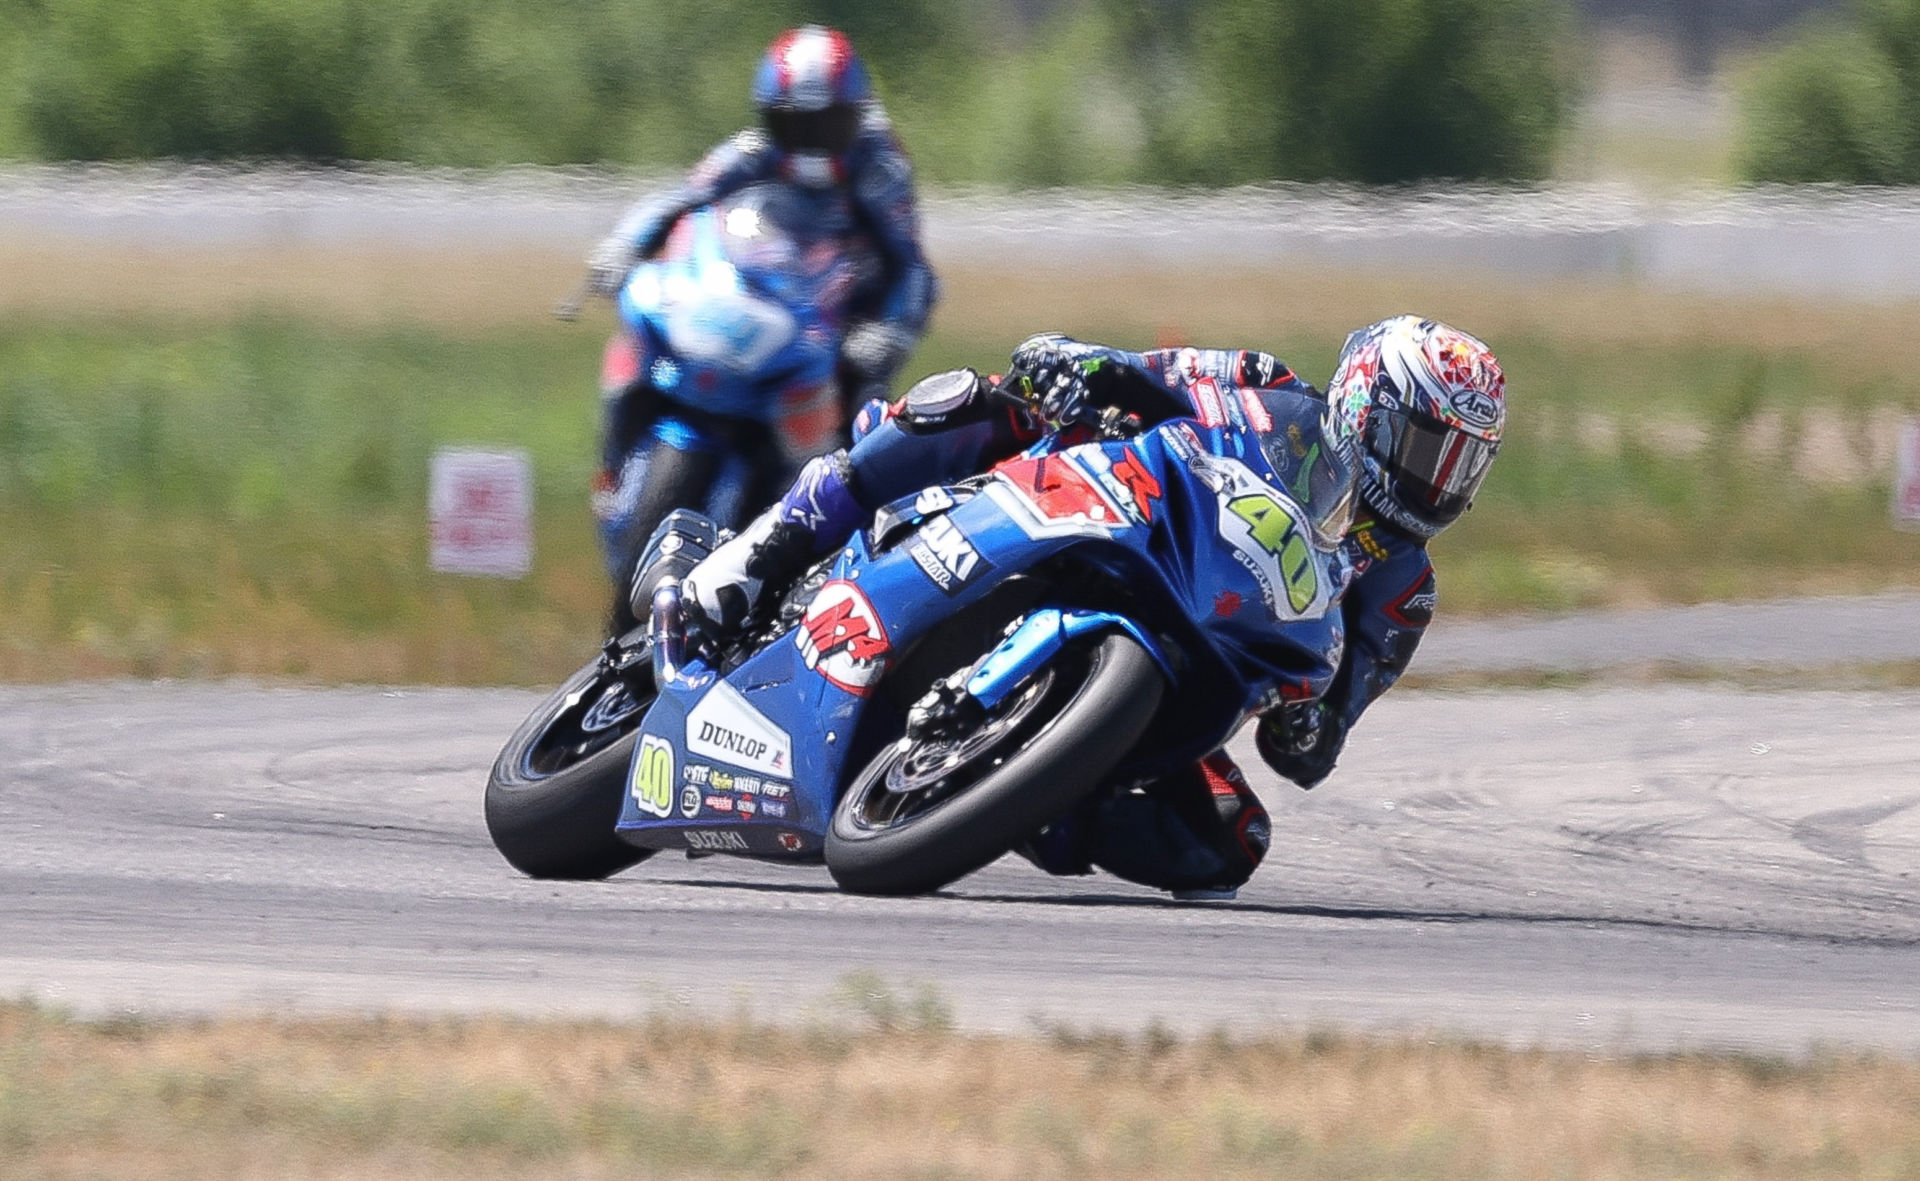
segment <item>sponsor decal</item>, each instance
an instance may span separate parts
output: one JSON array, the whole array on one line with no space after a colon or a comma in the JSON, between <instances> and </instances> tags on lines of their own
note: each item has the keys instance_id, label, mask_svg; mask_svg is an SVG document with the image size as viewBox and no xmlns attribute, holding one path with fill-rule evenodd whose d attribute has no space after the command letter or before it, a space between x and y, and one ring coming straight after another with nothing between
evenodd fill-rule
<instances>
[{"instance_id":1,"label":"sponsor decal","mask_svg":"<svg viewBox=\"0 0 1920 1181\"><path fill-rule=\"evenodd\" d=\"M682 769L682 778L686 783L696 786L704 787L709 783L713 768L703 764L689 764Z\"/></svg>"},{"instance_id":2,"label":"sponsor decal","mask_svg":"<svg viewBox=\"0 0 1920 1181\"><path fill-rule=\"evenodd\" d=\"M680 796L679 809L682 816L690 819L695 817L699 814L701 806L701 791L696 787L690 784L683 786Z\"/></svg>"},{"instance_id":3,"label":"sponsor decal","mask_svg":"<svg viewBox=\"0 0 1920 1181\"><path fill-rule=\"evenodd\" d=\"M1295 379L1292 371L1274 355L1260 351L1249 350L1242 353L1240 372L1241 384L1259 388L1271 388L1283 385Z\"/></svg>"},{"instance_id":4,"label":"sponsor decal","mask_svg":"<svg viewBox=\"0 0 1920 1181\"><path fill-rule=\"evenodd\" d=\"M746 794L755 794L759 791L762 781L757 777L742 775L734 777L734 783L733 790Z\"/></svg>"},{"instance_id":5,"label":"sponsor decal","mask_svg":"<svg viewBox=\"0 0 1920 1181\"><path fill-rule=\"evenodd\" d=\"M1172 454L1183 463L1189 460L1201 450L1198 438L1189 426L1184 423L1177 422L1161 431L1162 440Z\"/></svg>"},{"instance_id":6,"label":"sponsor decal","mask_svg":"<svg viewBox=\"0 0 1920 1181\"><path fill-rule=\"evenodd\" d=\"M1429 567L1419 579L1387 605L1386 613L1390 619L1404 627L1423 630L1431 621L1437 602L1437 594L1433 572Z\"/></svg>"},{"instance_id":7,"label":"sponsor decal","mask_svg":"<svg viewBox=\"0 0 1920 1181\"><path fill-rule=\"evenodd\" d=\"M760 809L766 816L774 818L785 818L788 814L788 804L777 800L763 799L759 805Z\"/></svg>"},{"instance_id":8,"label":"sponsor decal","mask_svg":"<svg viewBox=\"0 0 1920 1181\"><path fill-rule=\"evenodd\" d=\"M672 786L674 778L674 758L670 743L654 735L643 735L634 762L631 794L639 811L659 817L669 816L672 805Z\"/></svg>"},{"instance_id":9,"label":"sponsor decal","mask_svg":"<svg viewBox=\"0 0 1920 1181\"><path fill-rule=\"evenodd\" d=\"M1268 485L1238 461L1198 455L1189 467L1218 497L1217 529L1239 562L1260 585L1266 606L1276 619L1296 618L1307 612L1320 592L1319 567L1297 504L1276 498ZM1282 612L1282 600L1290 611Z\"/></svg>"},{"instance_id":10,"label":"sponsor decal","mask_svg":"<svg viewBox=\"0 0 1920 1181\"><path fill-rule=\"evenodd\" d=\"M954 507L956 502L946 488L935 486L922 491L915 497L914 512L923 517L946 511Z\"/></svg>"},{"instance_id":11,"label":"sponsor decal","mask_svg":"<svg viewBox=\"0 0 1920 1181\"><path fill-rule=\"evenodd\" d=\"M763 782L761 786L761 793L769 799L786 799L790 797L792 789L789 784L773 782Z\"/></svg>"},{"instance_id":12,"label":"sponsor decal","mask_svg":"<svg viewBox=\"0 0 1920 1181\"><path fill-rule=\"evenodd\" d=\"M996 481L987 491L1031 539L1074 535L1103 535L1129 526L1129 516L1092 481L1083 470L1062 454L1013 460L996 468Z\"/></svg>"},{"instance_id":13,"label":"sponsor decal","mask_svg":"<svg viewBox=\"0 0 1920 1181\"><path fill-rule=\"evenodd\" d=\"M1164 489L1156 477L1149 471L1135 452L1129 449L1125 451L1122 458L1113 465L1112 472L1123 486L1142 520L1148 522L1153 521L1153 507L1163 495Z\"/></svg>"},{"instance_id":14,"label":"sponsor decal","mask_svg":"<svg viewBox=\"0 0 1920 1181\"><path fill-rule=\"evenodd\" d=\"M1244 410L1248 424L1255 430L1265 433L1273 430L1274 422L1264 403L1253 390L1243 388L1238 391L1239 399Z\"/></svg>"},{"instance_id":15,"label":"sponsor decal","mask_svg":"<svg viewBox=\"0 0 1920 1181\"><path fill-rule=\"evenodd\" d=\"M1228 425L1228 419L1218 383L1211 376L1194 381L1190 388L1196 411L1196 417L1203 426L1213 428Z\"/></svg>"},{"instance_id":16,"label":"sponsor decal","mask_svg":"<svg viewBox=\"0 0 1920 1181\"><path fill-rule=\"evenodd\" d=\"M908 555L935 586L945 594L951 596L963 588L975 575L991 569L961 530L947 516L936 516L926 521L905 548Z\"/></svg>"},{"instance_id":17,"label":"sponsor decal","mask_svg":"<svg viewBox=\"0 0 1920 1181\"><path fill-rule=\"evenodd\" d=\"M1355 530L1351 535L1368 558L1378 561L1385 561L1389 556L1386 550L1374 533L1373 528L1369 526Z\"/></svg>"},{"instance_id":18,"label":"sponsor decal","mask_svg":"<svg viewBox=\"0 0 1920 1181\"><path fill-rule=\"evenodd\" d=\"M1448 404L1454 415L1468 426L1483 430L1491 430L1498 423L1498 403L1490 396L1482 391L1469 389L1454 392L1449 396Z\"/></svg>"},{"instance_id":19,"label":"sponsor decal","mask_svg":"<svg viewBox=\"0 0 1920 1181\"><path fill-rule=\"evenodd\" d=\"M769 774L789 775L792 771L792 741L786 732L772 723L727 682L717 682L688 715L686 726L686 750L692 755Z\"/></svg>"},{"instance_id":20,"label":"sponsor decal","mask_svg":"<svg viewBox=\"0 0 1920 1181\"><path fill-rule=\"evenodd\" d=\"M708 794L703 800L705 807L714 811L733 812L735 804L734 799L730 796Z\"/></svg>"},{"instance_id":21,"label":"sponsor decal","mask_svg":"<svg viewBox=\"0 0 1920 1181\"><path fill-rule=\"evenodd\" d=\"M777 838L778 842L783 849L789 852L797 852L803 847L803 839L798 835L791 832L780 832Z\"/></svg>"},{"instance_id":22,"label":"sponsor decal","mask_svg":"<svg viewBox=\"0 0 1920 1181\"><path fill-rule=\"evenodd\" d=\"M710 778L710 784L714 790L723 791L732 791L736 781L736 777L730 773L716 769Z\"/></svg>"},{"instance_id":23,"label":"sponsor decal","mask_svg":"<svg viewBox=\"0 0 1920 1181\"><path fill-rule=\"evenodd\" d=\"M741 816L751 816L755 814L758 808L757 800L752 797L745 797L737 800L736 809Z\"/></svg>"},{"instance_id":24,"label":"sponsor decal","mask_svg":"<svg viewBox=\"0 0 1920 1181\"><path fill-rule=\"evenodd\" d=\"M796 633L796 643L806 665L837 687L856 696L865 696L884 672L891 645L882 623L864 593L850 581L836 580L826 583L811 601ZM787 772L788 766L755 767L774 774Z\"/></svg>"},{"instance_id":25,"label":"sponsor decal","mask_svg":"<svg viewBox=\"0 0 1920 1181\"><path fill-rule=\"evenodd\" d=\"M684 837L690 849L714 852L744 852L748 850L747 842L740 833L729 830L712 830L690 829L684 831Z\"/></svg>"}]
</instances>

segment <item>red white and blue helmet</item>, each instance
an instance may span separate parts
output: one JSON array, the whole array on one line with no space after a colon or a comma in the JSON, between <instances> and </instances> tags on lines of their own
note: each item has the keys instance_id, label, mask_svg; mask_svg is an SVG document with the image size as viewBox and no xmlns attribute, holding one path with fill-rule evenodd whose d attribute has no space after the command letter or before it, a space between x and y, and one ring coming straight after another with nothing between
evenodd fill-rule
<instances>
[{"instance_id":1,"label":"red white and blue helmet","mask_svg":"<svg viewBox=\"0 0 1920 1181\"><path fill-rule=\"evenodd\" d=\"M1482 341L1436 321L1408 315L1382 321L1349 335L1329 385L1328 400L1364 414L1360 491L1363 502L1391 523L1419 537L1432 538L1469 508L1499 447L1506 416L1504 375L1496 358Z\"/></svg>"},{"instance_id":2,"label":"red white and blue helmet","mask_svg":"<svg viewBox=\"0 0 1920 1181\"><path fill-rule=\"evenodd\" d=\"M837 160L849 150L860 127L863 109L873 98L872 84L864 64L844 33L817 25L809 25L782 33L769 47L759 66L752 89L753 100L776 147L789 154L816 156Z\"/></svg>"}]
</instances>

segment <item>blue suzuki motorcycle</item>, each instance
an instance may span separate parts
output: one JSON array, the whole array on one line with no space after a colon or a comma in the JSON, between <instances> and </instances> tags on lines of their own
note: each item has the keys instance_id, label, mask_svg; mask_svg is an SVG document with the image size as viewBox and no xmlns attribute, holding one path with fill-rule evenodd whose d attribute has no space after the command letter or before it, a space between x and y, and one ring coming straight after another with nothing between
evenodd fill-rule
<instances>
[{"instance_id":1,"label":"blue suzuki motorcycle","mask_svg":"<svg viewBox=\"0 0 1920 1181\"><path fill-rule=\"evenodd\" d=\"M842 889L875 895L930 892L994 860L1093 793L1144 782L1215 751L1250 714L1285 696L1321 693L1340 658L1336 603L1348 575L1326 526L1351 506L1352 474L1311 444L1318 413L1285 432L1304 465L1280 473L1228 398L1230 414L1172 420L1140 433L1111 408L972 479L927 489L880 512L866 531L816 565L723 645L700 647L682 625L677 579L716 543L712 523L682 514L662 528L638 590L653 598L651 633L617 642L540 707L503 750L486 793L494 842L513 865L537 877L600 878L662 849L825 864Z\"/></svg>"},{"instance_id":2,"label":"blue suzuki motorcycle","mask_svg":"<svg viewBox=\"0 0 1920 1181\"><path fill-rule=\"evenodd\" d=\"M641 548L670 510L690 506L728 527L757 511L789 482L801 462L840 443L847 414L834 374L849 300L877 268L877 255L847 220L786 185L763 184L746 188L681 217L656 256L633 267L615 298L621 328L607 346L601 381L606 401L602 469L594 506L615 598L614 631L636 623L626 612L629 586Z\"/></svg>"}]
</instances>

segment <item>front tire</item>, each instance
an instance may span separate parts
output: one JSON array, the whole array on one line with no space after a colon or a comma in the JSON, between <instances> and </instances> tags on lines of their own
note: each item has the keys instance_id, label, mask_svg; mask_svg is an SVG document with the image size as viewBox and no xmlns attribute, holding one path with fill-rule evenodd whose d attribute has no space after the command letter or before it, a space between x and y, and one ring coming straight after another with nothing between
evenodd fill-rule
<instances>
[{"instance_id":1,"label":"front tire","mask_svg":"<svg viewBox=\"0 0 1920 1181\"><path fill-rule=\"evenodd\" d=\"M601 880L634 865L652 853L623 842L614 831L626 791L626 775L640 723L655 696L650 686L637 694L607 674L598 659L579 670L541 703L508 741L495 762L485 793L485 819L495 846L513 867L537 879Z\"/></svg>"},{"instance_id":2,"label":"front tire","mask_svg":"<svg viewBox=\"0 0 1920 1181\"><path fill-rule=\"evenodd\" d=\"M1158 707L1165 685L1157 664L1133 637L1116 632L1065 649L964 735L950 739L893 742L860 771L836 807L825 843L825 863L841 888L860 894L903 895L930 892L988 864L1100 786L1123 759Z\"/></svg>"}]
</instances>

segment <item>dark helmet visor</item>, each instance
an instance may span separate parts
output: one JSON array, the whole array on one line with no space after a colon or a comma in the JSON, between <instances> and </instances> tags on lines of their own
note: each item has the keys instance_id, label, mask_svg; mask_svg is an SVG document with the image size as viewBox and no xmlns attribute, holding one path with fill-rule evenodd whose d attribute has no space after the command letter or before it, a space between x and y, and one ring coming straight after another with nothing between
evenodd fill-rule
<instances>
[{"instance_id":1,"label":"dark helmet visor","mask_svg":"<svg viewBox=\"0 0 1920 1181\"><path fill-rule=\"evenodd\" d=\"M1325 551L1337 548L1353 523L1357 499L1357 466L1350 439L1345 442L1327 437L1327 403L1291 389L1253 391L1272 419L1271 428L1260 432L1261 449L1271 467L1274 482L1286 490L1305 512L1316 544Z\"/></svg>"},{"instance_id":2,"label":"dark helmet visor","mask_svg":"<svg viewBox=\"0 0 1920 1181\"><path fill-rule=\"evenodd\" d=\"M860 126L861 112L857 106L837 104L814 110L796 110L770 106L762 112L765 126L776 144L785 151L797 153L818 153L835 156L842 155L851 147Z\"/></svg>"},{"instance_id":3,"label":"dark helmet visor","mask_svg":"<svg viewBox=\"0 0 1920 1181\"><path fill-rule=\"evenodd\" d=\"M1437 524L1451 523L1469 508L1497 452L1499 442L1482 439L1428 417L1406 411L1374 409L1369 427L1370 451L1393 481L1396 496L1410 509Z\"/></svg>"}]
</instances>

